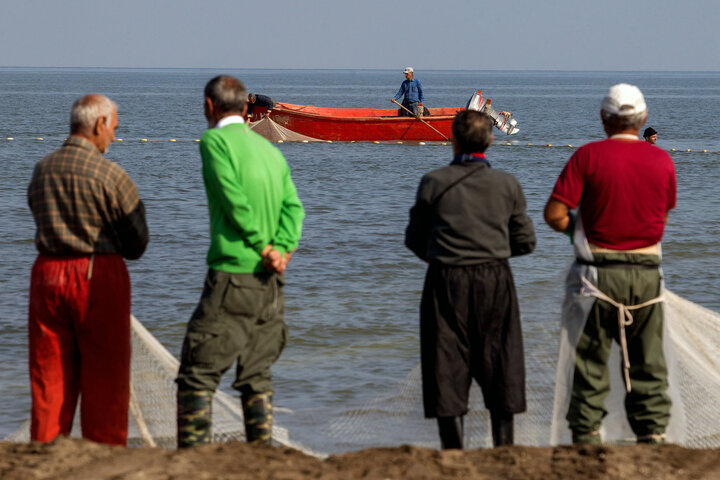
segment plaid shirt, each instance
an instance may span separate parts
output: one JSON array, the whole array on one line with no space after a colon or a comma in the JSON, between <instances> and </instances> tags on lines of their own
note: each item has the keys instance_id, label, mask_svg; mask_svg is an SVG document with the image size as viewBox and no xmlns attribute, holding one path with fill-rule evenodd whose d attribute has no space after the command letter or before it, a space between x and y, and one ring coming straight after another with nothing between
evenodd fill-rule
<instances>
[{"instance_id":1,"label":"plaid shirt","mask_svg":"<svg viewBox=\"0 0 720 480\"><path fill-rule=\"evenodd\" d=\"M78 136L71 136L60 149L48 155L35 166L32 179L28 189L28 200L37 228L35 242L39 253L54 256L74 256L98 253L117 253L128 259L137 259L142 255L148 242L148 232L143 204L139 197L135 184L120 166L103 158L97 148L88 140Z\"/></svg>"}]
</instances>

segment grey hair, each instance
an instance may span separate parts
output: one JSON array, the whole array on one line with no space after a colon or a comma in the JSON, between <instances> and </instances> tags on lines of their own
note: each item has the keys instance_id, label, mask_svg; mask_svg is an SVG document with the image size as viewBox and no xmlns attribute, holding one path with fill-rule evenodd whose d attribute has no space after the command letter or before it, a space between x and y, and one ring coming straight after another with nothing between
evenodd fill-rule
<instances>
[{"instance_id":1,"label":"grey hair","mask_svg":"<svg viewBox=\"0 0 720 480\"><path fill-rule=\"evenodd\" d=\"M233 77L225 75L220 75L210 80L206 85L204 92L205 97L209 98L219 113L234 113L241 114L247 102L247 90L244 84L239 80Z\"/></svg>"},{"instance_id":2,"label":"grey hair","mask_svg":"<svg viewBox=\"0 0 720 480\"><path fill-rule=\"evenodd\" d=\"M620 115L609 113L604 110L601 110L602 121L611 131L618 131L630 129L639 130L644 124L647 114L647 110L631 115Z\"/></svg>"},{"instance_id":3,"label":"grey hair","mask_svg":"<svg viewBox=\"0 0 720 480\"><path fill-rule=\"evenodd\" d=\"M117 105L107 97L99 94L90 94L82 97L74 102L71 109L70 118L70 128L71 132L76 132L83 129L89 129L93 128L98 118L105 117L107 127L111 125L113 111L117 111Z\"/></svg>"},{"instance_id":4,"label":"grey hair","mask_svg":"<svg viewBox=\"0 0 720 480\"><path fill-rule=\"evenodd\" d=\"M460 153L482 153L490 146L493 140L493 136L492 132L493 122L487 114L479 112L475 110L463 110L457 113L452 125L452 133Z\"/></svg>"}]
</instances>

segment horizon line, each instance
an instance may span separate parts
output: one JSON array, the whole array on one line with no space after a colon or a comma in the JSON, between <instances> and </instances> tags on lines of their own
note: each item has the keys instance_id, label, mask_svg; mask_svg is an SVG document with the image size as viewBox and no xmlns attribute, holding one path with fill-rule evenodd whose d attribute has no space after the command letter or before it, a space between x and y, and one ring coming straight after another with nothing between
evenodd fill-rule
<instances>
[{"instance_id":1,"label":"horizon line","mask_svg":"<svg viewBox=\"0 0 720 480\"><path fill-rule=\"evenodd\" d=\"M113 66L54 66L0 65L0 69L69 69L78 70L82 69L99 70L215 70L246 71L250 70L267 71L306 71L310 70L319 71L393 71L397 68L314 68L306 67L286 68L264 67L151 67ZM419 71L435 72L541 72L545 73L558 72L609 73L615 72L632 73L720 73L720 69L712 70L698 70L682 69L678 70L666 69L662 70L630 69L539 69L535 68L525 69L518 68L474 69L434 68L415 68Z\"/></svg>"}]
</instances>

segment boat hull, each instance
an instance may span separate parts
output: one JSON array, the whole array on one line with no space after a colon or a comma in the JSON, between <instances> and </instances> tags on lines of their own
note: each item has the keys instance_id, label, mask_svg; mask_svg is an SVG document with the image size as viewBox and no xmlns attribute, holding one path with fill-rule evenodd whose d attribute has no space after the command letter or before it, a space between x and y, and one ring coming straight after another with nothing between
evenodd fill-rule
<instances>
[{"instance_id":1,"label":"boat hull","mask_svg":"<svg viewBox=\"0 0 720 480\"><path fill-rule=\"evenodd\" d=\"M464 108L441 108L432 110L432 115L419 118L398 116L398 109L355 109L325 108L308 105L304 106L278 103L269 116L273 121L290 130L309 137L330 141L447 141L451 136L451 127L455 114Z\"/></svg>"}]
</instances>

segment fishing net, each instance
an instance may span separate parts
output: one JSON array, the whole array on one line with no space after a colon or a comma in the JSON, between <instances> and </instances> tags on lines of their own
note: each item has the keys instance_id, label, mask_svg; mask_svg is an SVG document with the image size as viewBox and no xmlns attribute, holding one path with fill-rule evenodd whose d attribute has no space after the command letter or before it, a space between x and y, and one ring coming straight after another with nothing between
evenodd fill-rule
<instances>
[{"instance_id":1,"label":"fishing net","mask_svg":"<svg viewBox=\"0 0 720 480\"><path fill-rule=\"evenodd\" d=\"M720 396L720 359L716 356L720 348L720 315L665 290L666 355L669 367L670 394L674 402L667 441L689 447L704 448L720 448L720 417L717 413L717 400ZM326 433L346 449L410 443L437 449L439 443L436 422L422 419L421 375L419 364L404 380L360 409L350 411L333 421ZM559 321L549 325L523 318L524 337L533 339L533 347L525 349L528 411L515 417L515 442L522 445L541 446L570 443L571 437L565 419L566 405L557 404L555 397L560 331ZM625 391L621 375L620 352L616 344L611 354L610 369L614 374L606 406L609 412L603 423L602 434L607 442L620 444L636 442L626 419L623 402ZM492 447L489 413L485 410L479 388L473 383L470 395L470 412L465 418L465 444L467 448Z\"/></svg>"},{"instance_id":2,"label":"fishing net","mask_svg":"<svg viewBox=\"0 0 720 480\"><path fill-rule=\"evenodd\" d=\"M264 117L261 119L251 123L249 125L252 130L261 135L272 142L307 142L322 142L323 140L310 137L297 133L278 124L268 117Z\"/></svg>"},{"instance_id":3,"label":"fishing net","mask_svg":"<svg viewBox=\"0 0 720 480\"><path fill-rule=\"evenodd\" d=\"M678 421L675 425L675 432L667 432L676 436L676 443L691 447L715 448L720 446L720 416L717 411L717 402L720 397L720 360L717 355L720 350L720 315L699 305L686 300L666 290L666 329L671 342L672 351L668 355L673 361L670 380L671 389L679 391L681 398L681 403L675 406L673 412Z\"/></svg>"},{"instance_id":4,"label":"fishing net","mask_svg":"<svg viewBox=\"0 0 720 480\"><path fill-rule=\"evenodd\" d=\"M720 364L713 355L720 347L720 315L682 298L665 289L664 316L664 351L668 369L669 386L668 393L672 400L670 423L666 433L669 442L689 447L706 448L720 447L720 418L717 414L714 399L720 398ZM609 363L611 391L604 404L609 414L604 418L601 433L605 442L618 444L635 443L635 437L626 418L624 404L625 390L621 362L622 354L617 344L612 345ZM553 418L550 439L551 444L570 443L571 434L564 419L567 412L570 384L571 372L563 371L574 364L574 349L568 347L568 342L562 341L560 347ZM563 331L563 341L573 335Z\"/></svg>"},{"instance_id":5,"label":"fishing net","mask_svg":"<svg viewBox=\"0 0 720 480\"><path fill-rule=\"evenodd\" d=\"M720 315L665 290L666 338L671 390L674 402L668 440L689 447L720 448L720 417L717 413L717 400L720 396ZM406 444L435 448L440 447L435 421L423 419L420 369L417 365L403 380L360 407L347 409L329 419L318 420L320 435L301 444L291 440L288 430L277 425L273 427L274 442L320 456L317 452L357 450L362 448ZM175 383L178 361L133 317L132 391L129 439L129 446L158 446L175 448ZM535 322L525 317L523 324L525 339L533 338L532 348L526 347L528 412L516 416L515 440L517 444L536 446L570 442L563 409L554 405L560 331L559 322ZM238 400L218 390L213 403L213 441L244 440L242 410ZM492 443L488 416L478 387L473 384L470 396L471 410L465 418L466 448L490 447ZM603 437L615 443L633 442L634 438L624 417L622 380L616 380L606 403L609 413L603 424ZM28 441L29 427L27 422L5 439L12 441ZM619 352L614 350L612 369L620 372Z\"/></svg>"},{"instance_id":6,"label":"fishing net","mask_svg":"<svg viewBox=\"0 0 720 480\"><path fill-rule=\"evenodd\" d=\"M174 381L177 375L179 363L168 350L153 337L133 315L131 321L132 343L131 378L131 392L128 437L128 447L158 446L170 449L176 447L176 385ZM245 439L242 407L239 399L218 390L214 396L212 409L213 415L213 441L220 442ZM287 430L279 426L273 426L273 439L276 444L292 447L312 455L319 454L291 441ZM29 441L29 420L6 437L6 441L21 442ZM78 422L79 414L75 414L76 423L73 428L73 434L77 435L81 431Z\"/></svg>"}]
</instances>

